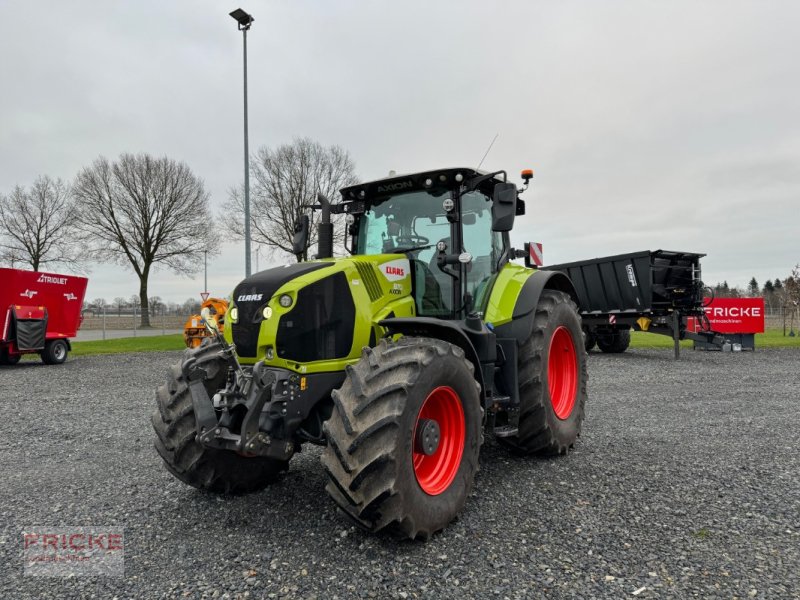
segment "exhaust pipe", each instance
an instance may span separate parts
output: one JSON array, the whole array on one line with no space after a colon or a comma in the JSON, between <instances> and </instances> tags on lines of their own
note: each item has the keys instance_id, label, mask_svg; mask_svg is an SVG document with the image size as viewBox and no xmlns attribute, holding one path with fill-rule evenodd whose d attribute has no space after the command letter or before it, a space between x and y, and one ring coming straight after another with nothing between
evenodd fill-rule
<instances>
[{"instance_id":1,"label":"exhaust pipe","mask_svg":"<svg viewBox=\"0 0 800 600\"><path fill-rule=\"evenodd\" d=\"M321 207L321 219L318 225L318 249L317 258L329 258L333 257L333 225L331 222L331 205L328 199L320 192L318 195L318 201Z\"/></svg>"}]
</instances>

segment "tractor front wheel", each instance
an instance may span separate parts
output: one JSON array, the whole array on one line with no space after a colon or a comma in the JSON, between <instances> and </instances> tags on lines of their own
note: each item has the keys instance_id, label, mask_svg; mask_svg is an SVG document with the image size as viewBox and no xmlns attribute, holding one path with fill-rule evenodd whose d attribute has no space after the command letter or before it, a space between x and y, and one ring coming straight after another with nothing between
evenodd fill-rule
<instances>
[{"instance_id":1,"label":"tractor front wheel","mask_svg":"<svg viewBox=\"0 0 800 600\"><path fill-rule=\"evenodd\" d=\"M581 430L587 393L586 388L588 376L584 336L576 305L565 292L544 289L536 309L532 330L528 338L519 344L518 359L520 412L517 436L497 438L521 454L536 453L546 455L564 454L573 446Z\"/></svg>"},{"instance_id":2,"label":"tractor front wheel","mask_svg":"<svg viewBox=\"0 0 800 600\"><path fill-rule=\"evenodd\" d=\"M277 479L280 474L288 468L288 462L271 458L243 456L232 451L207 448L196 441L196 421L189 388L185 380L179 362L168 370L166 383L158 388L156 394L157 409L152 415L151 421L156 434L155 447L169 472L183 482L200 489L222 494L242 494L258 491ZM228 367L224 359L219 357L220 345L209 340L199 347L185 351L185 355L194 356L207 373L205 385L210 397L225 385Z\"/></svg>"},{"instance_id":3,"label":"tractor front wheel","mask_svg":"<svg viewBox=\"0 0 800 600\"><path fill-rule=\"evenodd\" d=\"M333 392L334 412L324 426L328 444L321 459L330 479L325 488L345 514L366 530L377 531L388 527L406 537L427 539L452 521L463 508L473 485L482 437L482 415L479 386L474 378L473 367L458 347L437 339L404 337L396 342L384 340L374 349L365 348L360 361L347 369L347 376L341 388Z\"/></svg>"}]
</instances>

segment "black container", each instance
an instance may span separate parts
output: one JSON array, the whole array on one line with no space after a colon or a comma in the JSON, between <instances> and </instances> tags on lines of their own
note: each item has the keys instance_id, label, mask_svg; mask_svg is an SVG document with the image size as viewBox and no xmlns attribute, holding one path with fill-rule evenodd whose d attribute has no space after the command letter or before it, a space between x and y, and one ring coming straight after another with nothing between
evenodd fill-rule
<instances>
[{"instance_id":1,"label":"black container","mask_svg":"<svg viewBox=\"0 0 800 600\"><path fill-rule=\"evenodd\" d=\"M632 253L548 266L542 269L561 271L567 274L575 286L580 302L580 312L586 315L599 314L640 314L663 315L676 308L691 312L701 308L703 299L703 285L701 279L700 258L706 254L657 250Z\"/></svg>"}]
</instances>

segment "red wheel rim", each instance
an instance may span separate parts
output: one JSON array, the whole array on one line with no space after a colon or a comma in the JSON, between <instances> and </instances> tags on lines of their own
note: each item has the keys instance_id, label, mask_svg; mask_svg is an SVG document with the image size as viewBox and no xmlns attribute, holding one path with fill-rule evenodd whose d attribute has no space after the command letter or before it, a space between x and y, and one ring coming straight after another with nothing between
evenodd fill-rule
<instances>
[{"instance_id":1,"label":"red wheel rim","mask_svg":"<svg viewBox=\"0 0 800 600\"><path fill-rule=\"evenodd\" d=\"M458 395L451 387L441 386L436 388L429 394L418 413L413 436L421 419L435 420L439 427L440 435L439 445L433 454L427 455L418 451L412 445L412 456L415 475L422 490L429 495L439 495L449 487L459 470L465 442L465 422L462 404Z\"/></svg>"},{"instance_id":2,"label":"red wheel rim","mask_svg":"<svg viewBox=\"0 0 800 600\"><path fill-rule=\"evenodd\" d=\"M569 330L563 326L559 326L550 340L548 367L548 380L551 403L556 416L563 421L571 415L574 406L577 393L578 372L577 357L573 340Z\"/></svg>"}]
</instances>

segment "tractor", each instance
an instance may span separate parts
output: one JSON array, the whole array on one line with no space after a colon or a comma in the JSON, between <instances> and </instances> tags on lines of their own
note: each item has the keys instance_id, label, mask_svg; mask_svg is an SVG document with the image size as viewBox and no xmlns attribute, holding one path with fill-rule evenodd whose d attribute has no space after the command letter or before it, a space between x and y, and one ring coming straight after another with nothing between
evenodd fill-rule
<instances>
[{"instance_id":1,"label":"tractor","mask_svg":"<svg viewBox=\"0 0 800 600\"><path fill-rule=\"evenodd\" d=\"M294 249L299 262L258 272L238 283L230 298L224 333L207 324L213 334L169 370L166 383L158 388L152 421L156 434L155 445L169 472L196 488L227 495L258 491L279 478L305 442L322 446L321 462L327 475L326 490L345 515L367 531L389 530L404 537L426 539L444 528L462 511L473 486L484 436L491 435L516 454L566 455L580 433L587 394L586 353L575 288L565 273L532 269L526 250L511 248L509 233L517 216L525 214L525 202L518 196L528 188L533 171L522 171L523 186L508 181L506 171L484 172L469 168L451 168L386 178L344 188L336 204L321 195L312 209L321 210L317 255L306 261L309 215L302 215L295 228ZM346 256L333 257L334 220L343 226ZM511 261L526 256L526 267Z\"/></svg>"}]
</instances>

